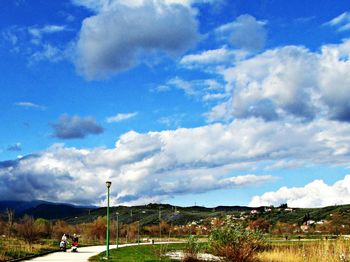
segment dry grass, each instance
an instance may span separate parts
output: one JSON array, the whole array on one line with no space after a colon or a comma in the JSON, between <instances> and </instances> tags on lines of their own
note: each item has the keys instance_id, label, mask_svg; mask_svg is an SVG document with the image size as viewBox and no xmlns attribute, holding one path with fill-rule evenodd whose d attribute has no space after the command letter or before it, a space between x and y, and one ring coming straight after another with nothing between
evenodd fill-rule
<instances>
[{"instance_id":1,"label":"dry grass","mask_svg":"<svg viewBox=\"0 0 350 262\"><path fill-rule=\"evenodd\" d=\"M19 258L24 257L30 255L41 253L46 251L53 250L57 249L57 244L51 241L40 241L40 243L37 243L30 246L22 240L17 239L13 238L3 238L1 239L0 240L0 261L7 261L11 259Z\"/></svg>"},{"instance_id":2,"label":"dry grass","mask_svg":"<svg viewBox=\"0 0 350 262\"><path fill-rule=\"evenodd\" d=\"M326 240L322 240L318 241L305 243L301 242L300 244L294 245L285 245L273 246L270 250L260 253L258 257L260 261L269 262L281 261L292 262L306 261L311 262L329 262L350 261L350 240L333 240L324 241Z\"/></svg>"}]
</instances>

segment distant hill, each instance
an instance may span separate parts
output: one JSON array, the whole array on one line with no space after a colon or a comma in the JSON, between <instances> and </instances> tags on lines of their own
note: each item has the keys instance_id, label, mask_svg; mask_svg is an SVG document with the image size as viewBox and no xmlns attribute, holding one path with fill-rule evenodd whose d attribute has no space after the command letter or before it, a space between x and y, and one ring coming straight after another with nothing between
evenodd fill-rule
<instances>
[{"instance_id":1,"label":"distant hill","mask_svg":"<svg viewBox=\"0 0 350 262\"><path fill-rule=\"evenodd\" d=\"M45 201L39 200L35 200L33 201L0 201L0 213L4 213L7 208L15 211L15 217L19 218L26 214L34 217L34 218L57 219L69 218L83 215L92 209L97 207L75 206L70 204L58 203L53 203Z\"/></svg>"},{"instance_id":2,"label":"distant hill","mask_svg":"<svg viewBox=\"0 0 350 262\"><path fill-rule=\"evenodd\" d=\"M21 213L25 210L32 208L44 203L48 203L48 202L40 200L36 200L32 201L0 201L0 212L4 212L7 208L11 209L15 211L15 214L20 213Z\"/></svg>"},{"instance_id":3,"label":"distant hill","mask_svg":"<svg viewBox=\"0 0 350 262\"><path fill-rule=\"evenodd\" d=\"M130 207L124 206L115 206L110 208L111 221L116 220L118 215L119 223L132 223L138 221L143 225L158 224L160 218L174 225L183 225L195 221L201 221L215 217L222 218L229 214L239 219L253 219L262 218L273 224L280 222L292 224L301 224L306 215L312 220L317 221L330 219L333 213L339 213L343 219L350 221L350 205L330 206L322 208L302 208L260 207L255 208L243 206L221 206L210 208L199 206L182 207L165 204L150 204ZM31 215L35 218L42 218L50 220L62 219L71 224L87 223L93 221L100 216L106 216L106 207L96 207L76 206L68 204L58 203L53 203L37 200L28 202L16 201L0 201L0 213L4 214L4 209L9 208L15 210L16 218L20 218L25 214ZM7 217L3 215L3 218Z\"/></svg>"},{"instance_id":4,"label":"distant hill","mask_svg":"<svg viewBox=\"0 0 350 262\"><path fill-rule=\"evenodd\" d=\"M73 218L87 214L89 209L87 208L76 206L65 204L44 203L34 207L25 210L20 214L22 215L26 214L35 217L33 218L55 219Z\"/></svg>"},{"instance_id":5,"label":"distant hill","mask_svg":"<svg viewBox=\"0 0 350 262\"><path fill-rule=\"evenodd\" d=\"M239 216L241 212L249 212L254 208L241 206L221 206L213 208L209 208L200 206L194 206L186 207L174 206L167 204L150 204L146 205L136 206L131 207L121 206L110 207L110 215L112 220L116 220L118 212L118 218L121 223L130 223L138 221L143 225L154 224L159 223L159 214L162 220L165 220L175 225L181 225L189 223L193 221L197 221L208 218L218 217L222 217L228 214L232 214ZM91 209L88 214L87 214L74 218L67 219L67 222L73 224L91 222L100 216L106 216L106 207L101 207L103 208Z\"/></svg>"}]
</instances>

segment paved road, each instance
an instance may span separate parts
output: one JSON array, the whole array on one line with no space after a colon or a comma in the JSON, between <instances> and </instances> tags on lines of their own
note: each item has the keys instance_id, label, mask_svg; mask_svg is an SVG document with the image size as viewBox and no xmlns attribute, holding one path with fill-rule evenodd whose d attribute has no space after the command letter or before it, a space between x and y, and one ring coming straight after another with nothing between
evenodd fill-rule
<instances>
[{"instance_id":1,"label":"paved road","mask_svg":"<svg viewBox=\"0 0 350 262\"><path fill-rule=\"evenodd\" d=\"M66 261L73 262L87 262L90 257L98 254L105 251L106 250L106 246L104 245L102 246L101 246L79 247L77 253L73 253L68 250L66 251L68 252L59 252L51 253L51 254L29 260L24 260L30 262L36 261L45 262L62 262ZM119 245L120 248L127 246L132 246L138 244L126 244L122 245ZM155 244L178 243L176 242L159 242ZM110 245L110 249L116 248L116 245ZM140 243L140 245L146 245L151 243Z\"/></svg>"}]
</instances>

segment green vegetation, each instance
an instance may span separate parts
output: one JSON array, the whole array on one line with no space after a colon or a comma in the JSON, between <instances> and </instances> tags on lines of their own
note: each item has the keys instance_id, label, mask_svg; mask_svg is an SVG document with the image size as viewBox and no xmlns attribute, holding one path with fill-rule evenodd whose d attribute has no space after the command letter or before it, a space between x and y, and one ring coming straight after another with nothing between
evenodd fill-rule
<instances>
[{"instance_id":1,"label":"green vegetation","mask_svg":"<svg viewBox=\"0 0 350 262\"><path fill-rule=\"evenodd\" d=\"M146 241L162 239L185 239L190 235L197 236L190 239L185 251L189 258L196 259L197 247L197 237L206 241L209 236L222 246L225 246L222 236L229 241L237 242L240 238L238 232L233 230L243 230L240 234L250 241L239 242L244 246L238 249L252 248L252 253L261 248L260 244L254 247L258 234L262 233L276 246L282 246L290 240L296 247L305 239L311 240L324 239L332 240L342 235L350 234L350 205L336 206L321 208L288 208L286 204L279 207L261 207L257 208L243 207L226 207L208 208L195 206L191 207L177 207L169 205L150 204L141 206L128 207L120 206L111 208L111 218L110 235L111 243L115 243L117 236L117 227L116 223L118 214L119 225L118 229L119 243L135 243L138 239ZM80 246L105 244L106 226L105 208L92 209L86 209L80 215L60 220L53 220L33 217L27 215L16 217L12 210L6 209L4 213L0 214L0 245L0 260L18 258L28 255L40 253L46 250L57 249L59 240L64 233L80 235ZM236 233L232 236L221 228L226 219L240 225L236 228L230 228ZM220 255L220 249L218 245L212 243L212 252ZM227 244L226 248L232 253L237 252ZM49 239L42 249L43 239ZM35 208L30 211L36 214ZM39 212L43 212L42 205ZM255 242L253 246L248 243ZM53 208L50 213L54 213Z\"/></svg>"},{"instance_id":2,"label":"green vegetation","mask_svg":"<svg viewBox=\"0 0 350 262\"><path fill-rule=\"evenodd\" d=\"M11 259L15 259L33 255L45 253L45 252L57 250L58 245L58 241L46 240L41 240L34 244L30 246L24 241L20 239L14 238L2 238L0 241L0 261L7 261Z\"/></svg>"},{"instance_id":3,"label":"green vegetation","mask_svg":"<svg viewBox=\"0 0 350 262\"><path fill-rule=\"evenodd\" d=\"M209 238L209 243L211 250L215 255L226 258L229 261L238 261L243 262L254 261L256 254L260 251L264 250L267 245L263 234L258 231L254 231L245 229L241 223L235 223L227 219L222 225L215 228L212 231Z\"/></svg>"},{"instance_id":4,"label":"green vegetation","mask_svg":"<svg viewBox=\"0 0 350 262\"><path fill-rule=\"evenodd\" d=\"M152 261L163 261L167 262L174 261L179 261L177 260L173 260L164 256L168 252L180 250L184 249L186 245L184 244L170 244L166 245L144 245L127 247L118 249L114 249L110 250L110 258L108 261L129 262ZM99 261L107 261L104 259L105 255L104 252L100 254L89 259L90 262Z\"/></svg>"}]
</instances>

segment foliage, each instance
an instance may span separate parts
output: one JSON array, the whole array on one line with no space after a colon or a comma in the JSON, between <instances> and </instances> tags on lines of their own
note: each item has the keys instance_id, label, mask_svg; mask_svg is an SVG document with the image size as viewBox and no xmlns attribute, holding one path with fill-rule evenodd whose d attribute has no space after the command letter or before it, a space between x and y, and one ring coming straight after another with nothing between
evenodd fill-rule
<instances>
[{"instance_id":1,"label":"foliage","mask_svg":"<svg viewBox=\"0 0 350 262\"><path fill-rule=\"evenodd\" d=\"M190 235L187 241L184 251L184 257L183 261L186 262L192 262L198 261L198 259L197 257L200 250L200 245L196 236Z\"/></svg>"},{"instance_id":2,"label":"foliage","mask_svg":"<svg viewBox=\"0 0 350 262\"><path fill-rule=\"evenodd\" d=\"M283 209L288 208L288 207L287 203L284 203L280 205L279 208Z\"/></svg>"},{"instance_id":3,"label":"foliage","mask_svg":"<svg viewBox=\"0 0 350 262\"><path fill-rule=\"evenodd\" d=\"M18 226L17 227L18 235L24 239L30 246L39 238L39 233L37 225L36 225L33 217L26 215L21 219L21 223L16 225Z\"/></svg>"},{"instance_id":4,"label":"foliage","mask_svg":"<svg viewBox=\"0 0 350 262\"><path fill-rule=\"evenodd\" d=\"M100 240L105 239L106 235L106 218L104 217L98 217L95 221L89 224L87 228L87 234L94 239L98 239Z\"/></svg>"},{"instance_id":5,"label":"foliage","mask_svg":"<svg viewBox=\"0 0 350 262\"><path fill-rule=\"evenodd\" d=\"M266 245L263 235L258 231L251 231L244 228L242 224L226 221L226 223L222 226L214 229L211 233L209 239L209 244L214 254L219 256L224 257L229 261L239 261L244 262L253 261L255 256L258 251L262 251Z\"/></svg>"},{"instance_id":6,"label":"foliage","mask_svg":"<svg viewBox=\"0 0 350 262\"><path fill-rule=\"evenodd\" d=\"M264 233L268 233L271 225L270 224L268 221L262 218L258 218L258 219L249 222L249 228L255 231L260 231Z\"/></svg>"},{"instance_id":7,"label":"foliage","mask_svg":"<svg viewBox=\"0 0 350 262\"><path fill-rule=\"evenodd\" d=\"M68 234L69 231L70 233L70 226L65 222L61 220L57 220L52 229L53 237L57 239L61 239L62 235L64 234Z\"/></svg>"},{"instance_id":8,"label":"foliage","mask_svg":"<svg viewBox=\"0 0 350 262\"><path fill-rule=\"evenodd\" d=\"M49 221L45 219L39 218L35 220L35 226L36 226L40 237L43 238L51 238L52 236L53 231L53 227L52 222Z\"/></svg>"}]
</instances>

